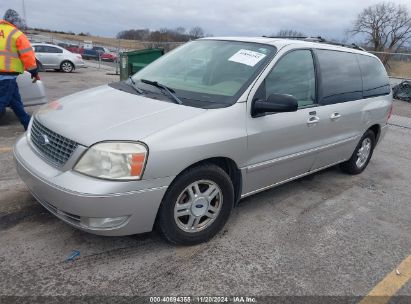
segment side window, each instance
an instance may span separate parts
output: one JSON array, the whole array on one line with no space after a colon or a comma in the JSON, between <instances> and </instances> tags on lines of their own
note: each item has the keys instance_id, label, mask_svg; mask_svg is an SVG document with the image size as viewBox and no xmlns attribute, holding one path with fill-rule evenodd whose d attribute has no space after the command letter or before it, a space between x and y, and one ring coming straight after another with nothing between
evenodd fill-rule
<instances>
[{"instance_id":1,"label":"side window","mask_svg":"<svg viewBox=\"0 0 411 304\"><path fill-rule=\"evenodd\" d=\"M61 49L53 47L48 46L44 46L44 49L45 47L47 53L63 53L63 51Z\"/></svg>"},{"instance_id":2,"label":"side window","mask_svg":"<svg viewBox=\"0 0 411 304\"><path fill-rule=\"evenodd\" d=\"M34 46L34 49L36 53L44 53L45 52L43 46Z\"/></svg>"},{"instance_id":3,"label":"side window","mask_svg":"<svg viewBox=\"0 0 411 304\"><path fill-rule=\"evenodd\" d=\"M363 78L363 94L364 98L382 95L386 95L390 93L391 89L387 73L384 67L381 62L377 59L369 56L363 55L357 55L361 70Z\"/></svg>"},{"instance_id":4,"label":"side window","mask_svg":"<svg viewBox=\"0 0 411 304\"><path fill-rule=\"evenodd\" d=\"M315 72L312 54L310 50L295 50L281 57L265 80L265 98L274 93L281 94L286 94L294 96L298 101L299 107L302 107L314 104L316 99Z\"/></svg>"},{"instance_id":5,"label":"side window","mask_svg":"<svg viewBox=\"0 0 411 304\"><path fill-rule=\"evenodd\" d=\"M362 99L362 81L361 72L357 61L356 54L338 51L324 50L318 50L316 51L318 58L321 77L321 89L320 104L331 104L355 100Z\"/></svg>"}]
</instances>

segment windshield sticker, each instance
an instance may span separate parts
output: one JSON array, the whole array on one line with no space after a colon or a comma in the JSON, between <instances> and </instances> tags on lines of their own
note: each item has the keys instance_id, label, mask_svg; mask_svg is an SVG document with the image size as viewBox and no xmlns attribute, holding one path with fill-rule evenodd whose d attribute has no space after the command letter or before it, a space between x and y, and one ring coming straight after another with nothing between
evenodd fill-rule
<instances>
[{"instance_id":1,"label":"windshield sticker","mask_svg":"<svg viewBox=\"0 0 411 304\"><path fill-rule=\"evenodd\" d=\"M244 49L241 49L227 60L247 65L253 67L265 57L267 55L260 53Z\"/></svg>"}]
</instances>

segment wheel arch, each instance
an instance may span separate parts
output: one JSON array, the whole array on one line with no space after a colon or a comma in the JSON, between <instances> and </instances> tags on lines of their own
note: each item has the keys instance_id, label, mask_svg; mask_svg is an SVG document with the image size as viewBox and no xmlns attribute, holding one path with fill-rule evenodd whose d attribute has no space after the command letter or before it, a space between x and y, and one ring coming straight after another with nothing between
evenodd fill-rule
<instances>
[{"instance_id":1,"label":"wheel arch","mask_svg":"<svg viewBox=\"0 0 411 304\"><path fill-rule=\"evenodd\" d=\"M241 197L242 187L242 177L241 172L237 165L235 161L230 158L226 157L213 157L207 158L196 162L187 167L183 170L174 178L173 182L182 174L188 170L193 168L199 166L206 164L213 164L221 168L227 173L230 178L234 188L234 201L235 205L238 203Z\"/></svg>"},{"instance_id":2,"label":"wheel arch","mask_svg":"<svg viewBox=\"0 0 411 304\"><path fill-rule=\"evenodd\" d=\"M374 133L375 137L376 143L378 143L380 137L381 131L381 127L379 124L375 124L373 125L369 128L367 129L370 130Z\"/></svg>"}]
</instances>

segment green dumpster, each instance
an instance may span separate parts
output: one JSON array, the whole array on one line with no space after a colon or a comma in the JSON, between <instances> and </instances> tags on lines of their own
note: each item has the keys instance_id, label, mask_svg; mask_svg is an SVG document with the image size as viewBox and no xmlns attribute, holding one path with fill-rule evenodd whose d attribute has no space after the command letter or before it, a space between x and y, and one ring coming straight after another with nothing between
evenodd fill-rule
<instances>
[{"instance_id":1,"label":"green dumpster","mask_svg":"<svg viewBox=\"0 0 411 304\"><path fill-rule=\"evenodd\" d=\"M158 58L164 55L164 49L160 48L151 48L153 49L148 49L126 52L120 53L120 80L126 80L131 75L137 72Z\"/></svg>"}]
</instances>

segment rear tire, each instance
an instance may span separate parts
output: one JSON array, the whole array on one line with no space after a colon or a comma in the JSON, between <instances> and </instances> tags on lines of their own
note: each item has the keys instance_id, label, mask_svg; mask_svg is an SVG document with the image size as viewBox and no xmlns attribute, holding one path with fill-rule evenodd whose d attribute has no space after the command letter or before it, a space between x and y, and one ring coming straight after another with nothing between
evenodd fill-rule
<instances>
[{"instance_id":1,"label":"rear tire","mask_svg":"<svg viewBox=\"0 0 411 304\"><path fill-rule=\"evenodd\" d=\"M367 166L372 156L376 141L374 132L370 130L367 130L360 140L353 153L350 159L340 165L341 169L345 172L349 174L354 175L362 173Z\"/></svg>"},{"instance_id":2,"label":"rear tire","mask_svg":"<svg viewBox=\"0 0 411 304\"><path fill-rule=\"evenodd\" d=\"M234 205L234 189L230 178L224 170L213 164L208 164L192 168L180 175L171 185L166 192L159 210L158 219L158 226L160 231L169 242L176 244L192 245L204 242L211 238L221 230L227 221Z\"/></svg>"},{"instance_id":3,"label":"rear tire","mask_svg":"<svg viewBox=\"0 0 411 304\"><path fill-rule=\"evenodd\" d=\"M60 70L66 73L71 73L74 69L74 64L69 61L63 61L60 66Z\"/></svg>"}]
</instances>

